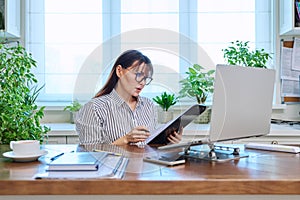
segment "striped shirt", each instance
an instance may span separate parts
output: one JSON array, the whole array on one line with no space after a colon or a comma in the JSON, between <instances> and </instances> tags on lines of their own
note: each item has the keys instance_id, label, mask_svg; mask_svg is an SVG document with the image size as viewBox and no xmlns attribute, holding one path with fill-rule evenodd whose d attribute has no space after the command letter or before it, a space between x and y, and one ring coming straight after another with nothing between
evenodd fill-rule
<instances>
[{"instance_id":1,"label":"striped shirt","mask_svg":"<svg viewBox=\"0 0 300 200\"><path fill-rule=\"evenodd\" d=\"M136 108L132 111L125 101L121 98L114 89L110 94L104 95L100 97L92 99L81 108L76 118L76 130L79 135L80 144L92 144L103 143L110 144L119 138L130 132L134 128L137 126L143 126L147 127L150 131L155 129L157 122L157 111L155 106L153 102L148 98L139 96L138 99Z\"/></svg>"}]
</instances>

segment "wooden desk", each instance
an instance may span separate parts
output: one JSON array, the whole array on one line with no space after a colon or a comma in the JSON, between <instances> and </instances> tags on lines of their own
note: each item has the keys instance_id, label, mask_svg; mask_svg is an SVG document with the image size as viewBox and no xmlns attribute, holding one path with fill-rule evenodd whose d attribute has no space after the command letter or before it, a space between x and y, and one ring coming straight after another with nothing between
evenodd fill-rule
<instances>
[{"instance_id":1,"label":"wooden desk","mask_svg":"<svg viewBox=\"0 0 300 200\"><path fill-rule=\"evenodd\" d=\"M184 194L220 194L233 195L244 194L279 194L300 195L300 159L299 154L277 153L265 151L249 150L245 151L251 155L236 161L232 161L221 163L197 160L188 160L186 164L173 167L167 167L154 164L148 163L142 161L143 156L150 154L157 153L156 149L148 146L144 148L140 148L133 146L120 147L105 145L88 146L82 147L74 145L47 145L44 147L49 153L38 161L27 163L18 163L14 162L10 159L1 157L3 152L10 151L7 146L0 145L1 156L0 161L0 195L100 195L113 194L118 195L129 194L134 195L159 194L163 195ZM124 180L75 179L71 180L34 180L33 177L35 173L44 171L45 165L45 161L58 152L75 150L79 151L86 150L91 150L95 148L118 152L124 152L130 159L125 175Z\"/></svg>"}]
</instances>

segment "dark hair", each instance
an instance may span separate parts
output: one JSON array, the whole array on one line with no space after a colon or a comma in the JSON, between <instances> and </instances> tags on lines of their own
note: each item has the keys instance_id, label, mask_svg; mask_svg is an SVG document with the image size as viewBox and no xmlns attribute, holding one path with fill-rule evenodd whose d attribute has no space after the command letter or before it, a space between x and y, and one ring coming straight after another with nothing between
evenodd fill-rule
<instances>
[{"instance_id":1,"label":"dark hair","mask_svg":"<svg viewBox=\"0 0 300 200\"><path fill-rule=\"evenodd\" d=\"M93 98L99 97L106 94L109 94L113 89L117 83L119 79L119 78L116 73L116 69L118 65L120 65L125 69L131 66L134 62L138 61L136 66L137 66L143 63L147 64L150 68L151 69L150 72L152 77L153 71L153 67L149 58L141 53L140 51L136 50L127 50L120 55L115 62L111 71L109 77L107 81L100 91L96 93L95 97Z\"/></svg>"}]
</instances>

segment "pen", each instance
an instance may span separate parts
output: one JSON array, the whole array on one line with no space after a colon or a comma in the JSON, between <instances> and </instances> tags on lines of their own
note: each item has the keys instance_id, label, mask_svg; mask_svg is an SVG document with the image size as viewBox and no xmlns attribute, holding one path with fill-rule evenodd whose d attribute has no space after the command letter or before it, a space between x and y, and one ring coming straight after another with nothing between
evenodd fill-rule
<instances>
[{"instance_id":1,"label":"pen","mask_svg":"<svg viewBox=\"0 0 300 200\"><path fill-rule=\"evenodd\" d=\"M94 152L103 152L107 153L111 155L120 156L122 156L122 154L118 153L105 151L96 149L93 149Z\"/></svg>"},{"instance_id":2,"label":"pen","mask_svg":"<svg viewBox=\"0 0 300 200\"><path fill-rule=\"evenodd\" d=\"M123 157L124 159L123 155L119 160L115 167L113 171L113 174L117 174L116 173L121 165L123 161Z\"/></svg>"},{"instance_id":3,"label":"pen","mask_svg":"<svg viewBox=\"0 0 300 200\"><path fill-rule=\"evenodd\" d=\"M61 153L49 159L52 161L56 160L57 158L65 154L63 153Z\"/></svg>"}]
</instances>

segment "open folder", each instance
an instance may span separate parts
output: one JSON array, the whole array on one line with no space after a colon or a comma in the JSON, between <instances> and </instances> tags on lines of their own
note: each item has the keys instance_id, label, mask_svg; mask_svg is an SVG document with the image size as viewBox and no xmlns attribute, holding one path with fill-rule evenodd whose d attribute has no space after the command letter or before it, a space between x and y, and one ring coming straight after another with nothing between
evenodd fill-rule
<instances>
[{"instance_id":1,"label":"open folder","mask_svg":"<svg viewBox=\"0 0 300 200\"><path fill-rule=\"evenodd\" d=\"M167 144L168 142L168 136L174 131L178 132L181 128L183 128L193 121L193 120L204 112L206 108L206 106L197 104L192 106L175 118L159 128L153 131L152 131L150 136L146 141L147 144Z\"/></svg>"}]
</instances>

